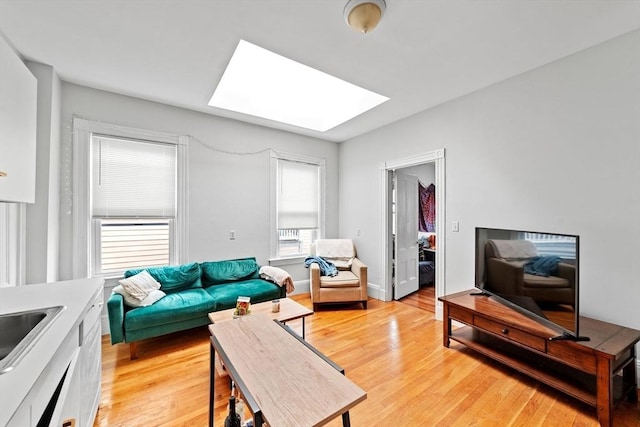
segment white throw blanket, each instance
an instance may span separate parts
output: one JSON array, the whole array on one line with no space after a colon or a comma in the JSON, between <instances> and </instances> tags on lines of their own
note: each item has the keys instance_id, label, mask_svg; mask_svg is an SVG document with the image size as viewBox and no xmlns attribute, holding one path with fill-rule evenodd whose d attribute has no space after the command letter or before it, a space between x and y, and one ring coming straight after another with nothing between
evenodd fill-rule
<instances>
[{"instance_id":1,"label":"white throw blanket","mask_svg":"<svg viewBox=\"0 0 640 427\"><path fill-rule=\"evenodd\" d=\"M286 293L290 293L294 291L294 283L292 278L290 274L281 268L269 266L261 266L259 272L260 277L266 280L271 281L281 286L285 286L286 290Z\"/></svg>"},{"instance_id":2,"label":"white throw blanket","mask_svg":"<svg viewBox=\"0 0 640 427\"><path fill-rule=\"evenodd\" d=\"M506 259L522 259L531 258L537 256L538 254L536 247L532 242L525 240L490 240L491 244L493 244L496 254L500 257Z\"/></svg>"},{"instance_id":3,"label":"white throw blanket","mask_svg":"<svg viewBox=\"0 0 640 427\"><path fill-rule=\"evenodd\" d=\"M349 260L356 256L352 239L318 239L315 244L315 254L323 258L336 259Z\"/></svg>"}]
</instances>

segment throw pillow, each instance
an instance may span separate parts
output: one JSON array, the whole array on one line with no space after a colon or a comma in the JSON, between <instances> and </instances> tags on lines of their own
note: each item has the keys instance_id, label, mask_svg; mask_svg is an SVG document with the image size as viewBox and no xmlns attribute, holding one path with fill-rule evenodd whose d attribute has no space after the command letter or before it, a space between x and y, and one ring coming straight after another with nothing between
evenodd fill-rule
<instances>
[{"instance_id":1,"label":"throw pillow","mask_svg":"<svg viewBox=\"0 0 640 427\"><path fill-rule=\"evenodd\" d=\"M162 298L166 295L163 291L159 290L152 290L144 299L140 300L134 297L126 291L122 285L119 285L113 288L113 292L122 295L124 300L125 304L131 307L142 307L149 306L153 304Z\"/></svg>"},{"instance_id":2,"label":"throw pillow","mask_svg":"<svg viewBox=\"0 0 640 427\"><path fill-rule=\"evenodd\" d=\"M128 278L120 280L119 282L126 291L133 297L141 301L147 297L153 290L159 290L161 286L145 269L141 272Z\"/></svg>"}]
</instances>

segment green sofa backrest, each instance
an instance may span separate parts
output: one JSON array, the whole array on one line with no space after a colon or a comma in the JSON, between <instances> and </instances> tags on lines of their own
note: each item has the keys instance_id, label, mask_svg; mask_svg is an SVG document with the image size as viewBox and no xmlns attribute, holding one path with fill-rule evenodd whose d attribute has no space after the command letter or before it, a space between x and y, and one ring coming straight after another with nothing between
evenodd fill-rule
<instances>
[{"instance_id":1,"label":"green sofa backrest","mask_svg":"<svg viewBox=\"0 0 640 427\"><path fill-rule=\"evenodd\" d=\"M217 261L204 262L200 264L202 271L202 285L206 287L214 285L226 283L234 281L259 278L259 265L254 257L241 259Z\"/></svg>"},{"instance_id":2,"label":"green sofa backrest","mask_svg":"<svg viewBox=\"0 0 640 427\"><path fill-rule=\"evenodd\" d=\"M172 293L191 288L202 288L201 275L201 269L199 263L192 263L183 265L173 266L155 267L135 269L129 270L124 273L125 278L132 276L139 273L144 270L147 270L151 276L161 284L161 290L167 293Z\"/></svg>"}]
</instances>

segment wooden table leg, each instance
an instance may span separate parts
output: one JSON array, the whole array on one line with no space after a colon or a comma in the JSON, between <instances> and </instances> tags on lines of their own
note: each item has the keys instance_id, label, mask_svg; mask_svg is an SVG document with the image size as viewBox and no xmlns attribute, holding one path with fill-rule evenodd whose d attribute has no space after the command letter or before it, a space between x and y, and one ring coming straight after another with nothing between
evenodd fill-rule
<instances>
[{"instance_id":1,"label":"wooden table leg","mask_svg":"<svg viewBox=\"0 0 640 427\"><path fill-rule=\"evenodd\" d=\"M350 420L349 411L348 411L344 413L343 412L342 417L343 427L350 427Z\"/></svg>"},{"instance_id":2,"label":"wooden table leg","mask_svg":"<svg viewBox=\"0 0 640 427\"><path fill-rule=\"evenodd\" d=\"M609 427L613 427L613 381L610 360L604 357L597 357L597 375L596 398L598 419L601 426Z\"/></svg>"},{"instance_id":3,"label":"wooden table leg","mask_svg":"<svg viewBox=\"0 0 640 427\"><path fill-rule=\"evenodd\" d=\"M450 340L449 338L451 334L452 326L451 318L449 316L449 304L445 301L443 305L443 345L448 348L450 344Z\"/></svg>"},{"instance_id":4,"label":"wooden table leg","mask_svg":"<svg viewBox=\"0 0 640 427\"><path fill-rule=\"evenodd\" d=\"M632 403L638 403L637 383L636 368L635 347L632 346L630 350L632 359L623 369L623 384L633 384L635 387L631 387L629 392L626 397L627 402Z\"/></svg>"},{"instance_id":5,"label":"wooden table leg","mask_svg":"<svg viewBox=\"0 0 640 427\"><path fill-rule=\"evenodd\" d=\"M214 403L215 393L214 389L215 385L215 349L212 342L210 344L210 380L209 403L209 427L213 427L214 421Z\"/></svg>"}]
</instances>

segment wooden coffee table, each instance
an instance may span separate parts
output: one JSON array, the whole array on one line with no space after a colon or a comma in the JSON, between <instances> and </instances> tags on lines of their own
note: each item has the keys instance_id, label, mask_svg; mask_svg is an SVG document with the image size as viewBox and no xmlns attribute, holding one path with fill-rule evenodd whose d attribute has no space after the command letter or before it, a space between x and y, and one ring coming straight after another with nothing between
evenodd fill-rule
<instances>
[{"instance_id":1,"label":"wooden coffee table","mask_svg":"<svg viewBox=\"0 0 640 427\"><path fill-rule=\"evenodd\" d=\"M366 392L346 378L342 369L287 327L264 314L255 312L251 315L244 316L233 321L216 323L209 326L211 338L209 417L209 426L213 427L215 391L215 356L219 355L253 415L254 425L260 427L266 421L272 426L320 426L341 415L344 426L350 426L349 409L367 398Z\"/></svg>"},{"instance_id":2,"label":"wooden coffee table","mask_svg":"<svg viewBox=\"0 0 640 427\"><path fill-rule=\"evenodd\" d=\"M267 315L270 319L279 321L283 323L297 319L302 319L302 338L305 338L305 317L313 314L312 310L288 298L279 299L280 303L280 311L276 313L272 313L272 302L270 301L255 304L251 304L251 315L259 313ZM228 320L234 319L233 314L234 308L226 310L212 312L208 315L211 322L215 324Z\"/></svg>"}]
</instances>

